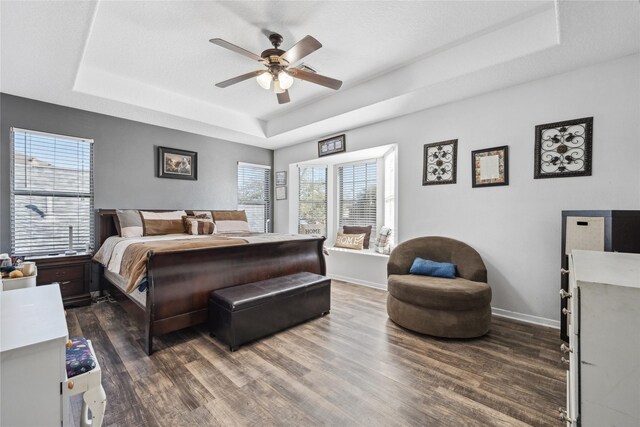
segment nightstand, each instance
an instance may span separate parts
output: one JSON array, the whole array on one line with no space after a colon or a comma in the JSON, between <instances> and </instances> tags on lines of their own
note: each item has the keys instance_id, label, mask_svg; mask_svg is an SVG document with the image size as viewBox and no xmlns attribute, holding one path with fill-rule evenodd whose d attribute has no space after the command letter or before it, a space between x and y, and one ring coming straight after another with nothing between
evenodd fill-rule
<instances>
[{"instance_id":1,"label":"nightstand","mask_svg":"<svg viewBox=\"0 0 640 427\"><path fill-rule=\"evenodd\" d=\"M49 284L55 282L59 282L64 305L66 307L86 305L91 303L90 287L91 277L91 263L92 255L87 253L79 253L74 255L37 256L30 257L26 260L36 262L38 274L36 284L39 285Z\"/></svg>"}]
</instances>

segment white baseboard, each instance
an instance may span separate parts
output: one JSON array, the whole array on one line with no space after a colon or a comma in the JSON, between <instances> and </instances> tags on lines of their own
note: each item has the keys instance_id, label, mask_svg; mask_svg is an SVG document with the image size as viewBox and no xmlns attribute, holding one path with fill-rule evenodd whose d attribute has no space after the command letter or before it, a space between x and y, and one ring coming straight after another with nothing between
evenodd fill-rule
<instances>
[{"instance_id":1,"label":"white baseboard","mask_svg":"<svg viewBox=\"0 0 640 427\"><path fill-rule=\"evenodd\" d=\"M492 314L496 316L501 317L522 321L523 322L535 324L553 328L558 329L560 328L560 322L556 320L549 319L531 315L520 313L498 308L492 306Z\"/></svg>"},{"instance_id":2,"label":"white baseboard","mask_svg":"<svg viewBox=\"0 0 640 427\"><path fill-rule=\"evenodd\" d=\"M387 286L386 283L382 284L362 280L354 278L333 274L326 274L329 278L346 282L365 286L378 289L387 290Z\"/></svg>"}]
</instances>

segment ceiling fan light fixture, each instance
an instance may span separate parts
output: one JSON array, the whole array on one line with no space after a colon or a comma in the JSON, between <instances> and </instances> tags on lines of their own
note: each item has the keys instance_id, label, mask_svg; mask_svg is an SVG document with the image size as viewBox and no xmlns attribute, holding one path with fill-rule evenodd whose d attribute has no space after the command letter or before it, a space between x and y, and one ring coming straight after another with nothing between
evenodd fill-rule
<instances>
[{"instance_id":1,"label":"ceiling fan light fixture","mask_svg":"<svg viewBox=\"0 0 640 427\"><path fill-rule=\"evenodd\" d=\"M273 78L270 72L266 71L256 77L257 82L263 89L268 90L270 89Z\"/></svg>"},{"instance_id":2,"label":"ceiling fan light fixture","mask_svg":"<svg viewBox=\"0 0 640 427\"><path fill-rule=\"evenodd\" d=\"M283 70L281 70L278 74L278 81L281 88L285 90L289 89L292 85L294 80L292 76L290 74Z\"/></svg>"},{"instance_id":3,"label":"ceiling fan light fixture","mask_svg":"<svg viewBox=\"0 0 640 427\"><path fill-rule=\"evenodd\" d=\"M285 91L284 87L283 89L282 87L279 80L278 79L274 79L273 92L277 94L284 93Z\"/></svg>"}]
</instances>

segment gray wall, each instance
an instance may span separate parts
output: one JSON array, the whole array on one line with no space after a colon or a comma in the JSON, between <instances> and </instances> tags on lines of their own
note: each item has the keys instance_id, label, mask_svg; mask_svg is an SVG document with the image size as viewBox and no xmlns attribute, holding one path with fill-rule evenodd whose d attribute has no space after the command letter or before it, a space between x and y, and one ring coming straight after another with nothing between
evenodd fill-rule
<instances>
[{"instance_id":1,"label":"gray wall","mask_svg":"<svg viewBox=\"0 0 640 427\"><path fill-rule=\"evenodd\" d=\"M161 127L0 93L0 251L8 253L10 244L9 174L10 168L10 127L15 127L59 134L94 139L94 176L95 208L198 209L236 209L236 183L237 161L271 165L273 160L273 151ZM198 181L193 181L155 178L155 146L165 146L198 152Z\"/></svg>"}]
</instances>

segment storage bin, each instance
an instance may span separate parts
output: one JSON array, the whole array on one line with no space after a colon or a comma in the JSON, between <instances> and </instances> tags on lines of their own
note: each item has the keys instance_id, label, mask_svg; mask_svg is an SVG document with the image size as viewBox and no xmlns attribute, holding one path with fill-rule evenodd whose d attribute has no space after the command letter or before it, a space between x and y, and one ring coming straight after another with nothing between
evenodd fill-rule
<instances>
[{"instance_id":1,"label":"storage bin","mask_svg":"<svg viewBox=\"0 0 640 427\"><path fill-rule=\"evenodd\" d=\"M1 289L2 291L6 291L31 287L35 287L37 279L37 269L35 274L31 276L19 278L9 279L11 278L3 278L0 283L2 284Z\"/></svg>"}]
</instances>

